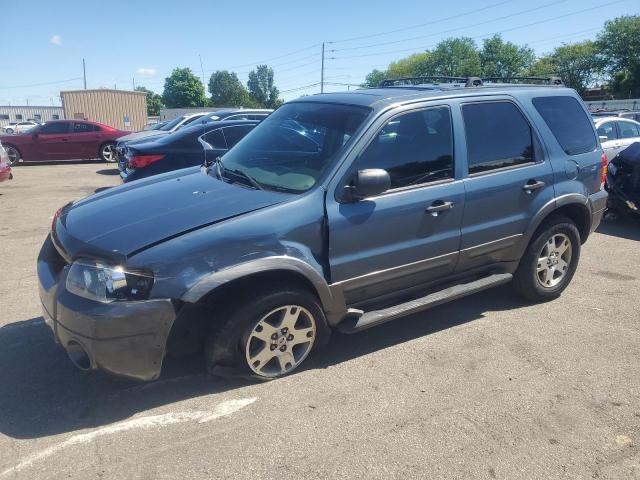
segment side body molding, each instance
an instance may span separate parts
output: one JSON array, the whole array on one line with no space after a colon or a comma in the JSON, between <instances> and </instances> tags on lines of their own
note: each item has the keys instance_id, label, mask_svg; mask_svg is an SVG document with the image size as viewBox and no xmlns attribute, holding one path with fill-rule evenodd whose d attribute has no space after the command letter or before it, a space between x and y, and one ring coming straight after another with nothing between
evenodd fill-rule
<instances>
[{"instance_id":1,"label":"side body molding","mask_svg":"<svg viewBox=\"0 0 640 480\"><path fill-rule=\"evenodd\" d=\"M203 277L184 294L181 299L186 302L194 303L200 300L204 295L229 282L261 272L288 270L304 276L314 287L319 297L330 324L334 324L344 316L346 309L343 298L334 296L329 286L322 275L308 263L298 258L287 256L270 256L249 261L216 271Z\"/></svg>"}]
</instances>

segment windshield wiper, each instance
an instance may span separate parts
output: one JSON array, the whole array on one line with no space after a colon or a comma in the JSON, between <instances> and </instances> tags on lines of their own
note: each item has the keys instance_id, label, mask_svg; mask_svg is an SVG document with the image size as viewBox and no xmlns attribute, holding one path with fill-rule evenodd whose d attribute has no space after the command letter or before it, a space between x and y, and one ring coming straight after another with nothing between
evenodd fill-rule
<instances>
[{"instance_id":1,"label":"windshield wiper","mask_svg":"<svg viewBox=\"0 0 640 480\"><path fill-rule=\"evenodd\" d=\"M231 174L244 179L248 181L250 185L259 190L265 190L258 181L243 171L238 169L227 169L222 166L222 172L231 173ZM218 159L218 165L222 165L222 160Z\"/></svg>"}]
</instances>

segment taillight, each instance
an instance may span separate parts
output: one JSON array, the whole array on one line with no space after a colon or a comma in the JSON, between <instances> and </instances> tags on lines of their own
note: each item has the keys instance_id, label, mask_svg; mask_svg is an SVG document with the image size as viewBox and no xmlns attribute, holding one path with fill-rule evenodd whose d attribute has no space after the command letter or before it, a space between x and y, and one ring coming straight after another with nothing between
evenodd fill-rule
<instances>
[{"instance_id":1,"label":"taillight","mask_svg":"<svg viewBox=\"0 0 640 480\"><path fill-rule=\"evenodd\" d=\"M61 215L61 210L62 210L61 208L57 210L52 218L52 222L51 227L52 231L55 230L55 225L57 220Z\"/></svg>"},{"instance_id":2,"label":"taillight","mask_svg":"<svg viewBox=\"0 0 640 480\"><path fill-rule=\"evenodd\" d=\"M164 158L164 155L136 155L129 159L129 163L131 167L136 168L142 168L163 158Z\"/></svg>"},{"instance_id":3,"label":"taillight","mask_svg":"<svg viewBox=\"0 0 640 480\"><path fill-rule=\"evenodd\" d=\"M601 158L602 163L601 180L600 190L602 190L604 187L606 180L608 168L608 160L606 155L603 151Z\"/></svg>"}]
</instances>

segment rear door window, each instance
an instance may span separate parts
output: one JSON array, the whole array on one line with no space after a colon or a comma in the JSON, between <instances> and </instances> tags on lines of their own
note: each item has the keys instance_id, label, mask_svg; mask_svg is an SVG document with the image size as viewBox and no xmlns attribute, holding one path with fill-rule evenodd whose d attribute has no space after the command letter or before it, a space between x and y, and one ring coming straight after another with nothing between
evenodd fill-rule
<instances>
[{"instance_id":1,"label":"rear door window","mask_svg":"<svg viewBox=\"0 0 640 480\"><path fill-rule=\"evenodd\" d=\"M72 132L75 133L89 133L94 131L93 125L84 123L78 123L74 122Z\"/></svg>"},{"instance_id":2,"label":"rear door window","mask_svg":"<svg viewBox=\"0 0 640 480\"><path fill-rule=\"evenodd\" d=\"M637 125L629 122L618 122L618 126L620 134L620 138L622 139L638 137L640 136L640 130Z\"/></svg>"},{"instance_id":3,"label":"rear door window","mask_svg":"<svg viewBox=\"0 0 640 480\"><path fill-rule=\"evenodd\" d=\"M534 106L543 118L564 151L569 155L577 155L595 150L597 144L591 120L577 100L570 96L550 96L548 97L537 97L532 100Z\"/></svg>"},{"instance_id":4,"label":"rear door window","mask_svg":"<svg viewBox=\"0 0 640 480\"><path fill-rule=\"evenodd\" d=\"M487 102L467 104L462 107L466 134L468 166L470 175L487 171L529 163L535 160L533 144L533 134L529 124L520 111L513 103L506 101Z\"/></svg>"}]
</instances>

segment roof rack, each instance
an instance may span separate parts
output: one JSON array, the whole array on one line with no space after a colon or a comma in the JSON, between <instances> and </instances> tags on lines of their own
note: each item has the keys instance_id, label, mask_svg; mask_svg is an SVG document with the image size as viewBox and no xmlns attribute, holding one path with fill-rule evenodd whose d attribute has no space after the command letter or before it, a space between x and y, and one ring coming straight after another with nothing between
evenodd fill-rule
<instances>
[{"instance_id":1,"label":"roof rack","mask_svg":"<svg viewBox=\"0 0 640 480\"><path fill-rule=\"evenodd\" d=\"M540 82L549 85L560 86L564 84L561 78L556 76L549 76L541 77L537 76L527 77L487 77L483 78L470 76L471 77L435 76L418 76L416 77L405 77L394 79L385 79L377 86L381 88L408 85L418 86L422 85L439 83L439 81L445 81L442 83L462 84L466 87L478 87L483 86L485 82L496 83L518 83L523 81L532 82Z\"/></svg>"}]
</instances>

